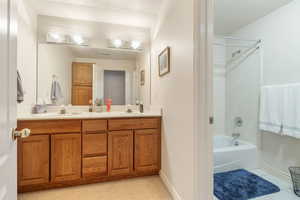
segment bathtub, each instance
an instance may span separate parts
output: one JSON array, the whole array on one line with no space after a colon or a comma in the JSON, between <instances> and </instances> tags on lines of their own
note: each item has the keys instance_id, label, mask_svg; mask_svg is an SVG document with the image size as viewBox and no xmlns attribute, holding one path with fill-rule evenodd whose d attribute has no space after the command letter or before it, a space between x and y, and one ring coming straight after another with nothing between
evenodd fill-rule
<instances>
[{"instance_id":1,"label":"bathtub","mask_svg":"<svg viewBox=\"0 0 300 200\"><path fill-rule=\"evenodd\" d=\"M241 168L249 170L256 169L257 167L257 148L255 145L239 140L238 139L239 144L238 146L234 146L232 142L232 138L228 136L214 136L214 173L229 171L237 169L241 169Z\"/></svg>"}]
</instances>

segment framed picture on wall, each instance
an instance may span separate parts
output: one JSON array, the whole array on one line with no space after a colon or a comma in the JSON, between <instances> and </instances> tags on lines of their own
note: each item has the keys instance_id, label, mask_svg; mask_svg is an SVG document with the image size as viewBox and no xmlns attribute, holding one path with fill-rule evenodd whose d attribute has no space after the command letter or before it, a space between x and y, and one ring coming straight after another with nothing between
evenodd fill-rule
<instances>
[{"instance_id":1,"label":"framed picture on wall","mask_svg":"<svg viewBox=\"0 0 300 200\"><path fill-rule=\"evenodd\" d=\"M140 83L142 87L145 83L145 72L146 71L142 70L140 72Z\"/></svg>"},{"instance_id":2,"label":"framed picture on wall","mask_svg":"<svg viewBox=\"0 0 300 200\"><path fill-rule=\"evenodd\" d=\"M170 71L170 47L165 48L159 55L158 58L159 73L159 76L163 76L169 73Z\"/></svg>"}]
</instances>

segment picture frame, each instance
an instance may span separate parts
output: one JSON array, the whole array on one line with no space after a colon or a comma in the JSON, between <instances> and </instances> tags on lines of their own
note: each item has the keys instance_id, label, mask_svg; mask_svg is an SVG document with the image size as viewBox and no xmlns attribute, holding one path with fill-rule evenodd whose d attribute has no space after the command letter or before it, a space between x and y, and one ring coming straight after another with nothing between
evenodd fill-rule
<instances>
[{"instance_id":1,"label":"picture frame","mask_svg":"<svg viewBox=\"0 0 300 200\"><path fill-rule=\"evenodd\" d=\"M143 86L145 85L145 70L141 70L140 73L140 85Z\"/></svg>"},{"instance_id":2,"label":"picture frame","mask_svg":"<svg viewBox=\"0 0 300 200\"><path fill-rule=\"evenodd\" d=\"M159 54L158 59L159 76L161 77L169 73L170 73L170 47L167 47Z\"/></svg>"}]
</instances>

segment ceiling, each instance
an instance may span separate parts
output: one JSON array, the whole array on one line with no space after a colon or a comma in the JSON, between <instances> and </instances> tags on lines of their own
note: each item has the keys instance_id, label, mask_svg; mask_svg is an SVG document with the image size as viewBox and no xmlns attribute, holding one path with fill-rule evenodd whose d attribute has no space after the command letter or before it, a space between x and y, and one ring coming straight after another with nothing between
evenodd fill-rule
<instances>
[{"instance_id":1,"label":"ceiling","mask_svg":"<svg viewBox=\"0 0 300 200\"><path fill-rule=\"evenodd\" d=\"M289 3L294 0L246 0L248 1L242 0L215 0L215 33L219 35L224 35L232 33L240 28L253 22L262 17L283 6Z\"/></svg>"},{"instance_id":2,"label":"ceiling","mask_svg":"<svg viewBox=\"0 0 300 200\"><path fill-rule=\"evenodd\" d=\"M39 15L53 16L80 20L95 21L101 22L124 25L148 28L150 28L154 25L161 6L164 0L27 0L35 9Z\"/></svg>"},{"instance_id":3,"label":"ceiling","mask_svg":"<svg viewBox=\"0 0 300 200\"><path fill-rule=\"evenodd\" d=\"M132 0L128 1L124 0L38 0L46 2L47 1L51 2L62 3L78 5L93 7L114 9L124 9L137 11L146 13L150 13L155 15L158 14L162 0Z\"/></svg>"}]
</instances>

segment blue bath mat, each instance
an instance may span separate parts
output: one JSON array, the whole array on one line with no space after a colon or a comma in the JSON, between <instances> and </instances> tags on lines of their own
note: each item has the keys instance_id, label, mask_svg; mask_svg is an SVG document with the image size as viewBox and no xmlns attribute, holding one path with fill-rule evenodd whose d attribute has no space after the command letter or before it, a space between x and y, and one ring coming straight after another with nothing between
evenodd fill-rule
<instances>
[{"instance_id":1,"label":"blue bath mat","mask_svg":"<svg viewBox=\"0 0 300 200\"><path fill-rule=\"evenodd\" d=\"M214 195L220 200L245 200L275 193L281 190L275 185L266 180L261 178L254 174L242 169L236 170L222 173L218 173L214 174Z\"/></svg>"}]
</instances>

